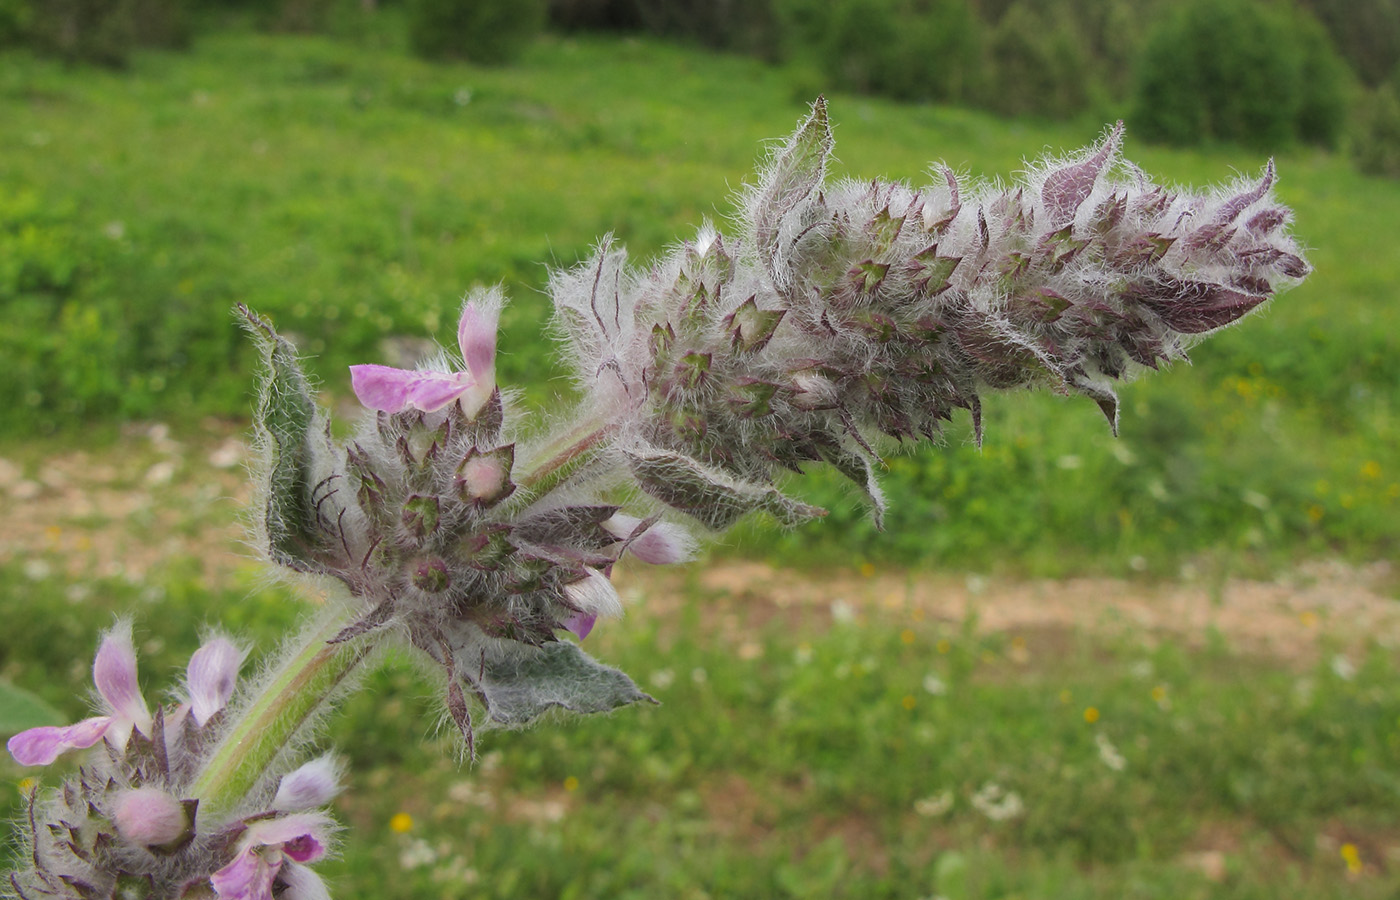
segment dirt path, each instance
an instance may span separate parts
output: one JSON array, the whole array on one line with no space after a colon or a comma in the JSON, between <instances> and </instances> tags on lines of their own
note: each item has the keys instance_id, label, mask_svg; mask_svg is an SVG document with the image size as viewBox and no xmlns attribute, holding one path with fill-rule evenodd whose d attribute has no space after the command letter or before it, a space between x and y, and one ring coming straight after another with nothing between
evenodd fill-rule
<instances>
[{"instance_id":1,"label":"dirt path","mask_svg":"<svg viewBox=\"0 0 1400 900\"><path fill-rule=\"evenodd\" d=\"M1305 661L1320 650L1371 640L1400 645L1400 604L1393 596L1396 573L1386 562L1360 567L1313 561L1271 581L1145 582L1103 578L1011 579L901 571L793 571L745 561L720 560L694 563L689 571L626 566L616 578L623 594L645 594L646 609L660 617L676 612L683 586L691 579L712 596L721 627L782 617L824 618L907 612L959 623L973 613L984 631L1010 631L1060 627L1127 629L1202 639L1216 630L1234 646ZM245 447L235 426L207 422L205 433L182 443L161 424L130 428L120 444L101 453L78 451L42 458L0 458L0 564L19 562L28 577L123 577L137 581L169 559L197 560L213 584L253 565L239 520L248 502Z\"/></svg>"},{"instance_id":2,"label":"dirt path","mask_svg":"<svg viewBox=\"0 0 1400 900\"><path fill-rule=\"evenodd\" d=\"M715 592L720 620L740 618L747 622L800 612L829 619L885 613L917 615L957 623L974 614L980 631L1009 633L1060 628L1080 628L1171 635L1191 641L1203 641L1216 631L1233 647L1304 662L1315 660L1319 652L1357 646L1371 640L1400 648L1400 602L1387 595L1393 568L1384 562L1360 568L1334 563L1310 563L1272 582L1231 579L1217 586L1191 582L1143 582L1108 578L1022 579L945 575L905 571L868 574L846 570L812 573L773 568L758 562L726 561L700 567L696 580L703 590ZM663 615L678 603L685 574L632 569L620 574L618 581L624 593L632 586L645 593L648 606Z\"/></svg>"}]
</instances>

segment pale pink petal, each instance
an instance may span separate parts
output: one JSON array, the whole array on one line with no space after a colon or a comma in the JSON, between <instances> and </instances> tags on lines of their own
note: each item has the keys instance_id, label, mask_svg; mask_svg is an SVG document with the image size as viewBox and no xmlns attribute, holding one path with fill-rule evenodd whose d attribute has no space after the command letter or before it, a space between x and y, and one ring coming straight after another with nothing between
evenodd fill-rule
<instances>
[{"instance_id":1,"label":"pale pink petal","mask_svg":"<svg viewBox=\"0 0 1400 900\"><path fill-rule=\"evenodd\" d=\"M581 640L587 637L595 625L597 616L583 613L576 613L563 622L563 627L574 634Z\"/></svg>"},{"instance_id":2,"label":"pale pink petal","mask_svg":"<svg viewBox=\"0 0 1400 900\"><path fill-rule=\"evenodd\" d=\"M136 656L132 643L130 623L121 623L108 632L104 638L94 661L93 676L98 691L111 707L118 735L123 743L129 734L129 726L134 725L144 733L150 730L151 718L138 682Z\"/></svg>"},{"instance_id":3,"label":"pale pink petal","mask_svg":"<svg viewBox=\"0 0 1400 900\"><path fill-rule=\"evenodd\" d=\"M259 821L249 826L241 841L248 845L278 846L297 862L309 862L324 856L326 842L332 827L331 820L325 814L314 812L292 814L274 819Z\"/></svg>"},{"instance_id":4,"label":"pale pink petal","mask_svg":"<svg viewBox=\"0 0 1400 900\"><path fill-rule=\"evenodd\" d=\"M407 393L407 405L425 412L432 412L444 408L477 385L475 379L467 373L418 372Z\"/></svg>"},{"instance_id":5,"label":"pale pink petal","mask_svg":"<svg viewBox=\"0 0 1400 900\"><path fill-rule=\"evenodd\" d=\"M654 565L669 565L686 561L694 557L695 543L691 535L682 527L671 523L661 522L653 525L628 545L627 551L642 561Z\"/></svg>"},{"instance_id":6,"label":"pale pink petal","mask_svg":"<svg viewBox=\"0 0 1400 900\"><path fill-rule=\"evenodd\" d=\"M198 725L202 726L227 704L235 688L239 669L244 658L244 652L226 638L218 637L204 644L191 657L187 670L187 683L190 701L190 711Z\"/></svg>"},{"instance_id":7,"label":"pale pink petal","mask_svg":"<svg viewBox=\"0 0 1400 900\"><path fill-rule=\"evenodd\" d=\"M352 388L360 402L368 408L391 413L398 413L410 408L430 412L443 408L474 387L476 383L468 373L419 371L412 371L377 365L351 366Z\"/></svg>"},{"instance_id":8,"label":"pale pink petal","mask_svg":"<svg viewBox=\"0 0 1400 900\"><path fill-rule=\"evenodd\" d=\"M322 879L307 867L293 863L288 863L283 866L280 875L281 880L287 887L280 895L279 900L331 900L330 895Z\"/></svg>"},{"instance_id":9,"label":"pale pink petal","mask_svg":"<svg viewBox=\"0 0 1400 900\"><path fill-rule=\"evenodd\" d=\"M46 726L30 729L14 736L7 742L7 748L15 760L22 765L46 765L51 763L63 752L69 749L80 749L89 747L100 741L111 725L111 717L102 716L87 719L73 725L60 727Z\"/></svg>"},{"instance_id":10,"label":"pale pink petal","mask_svg":"<svg viewBox=\"0 0 1400 900\"><path fill-rule=\"evenodd\" d=\"M406 406L409 388L417 373L387 366L366 364L350 366L352 388L358 399L367 408L393 413L401 412Z\"/></svg>"},{"instance_id":11,"label":"pale pink petal","mask_svg":"<svg viewBox=\"0 0 1400 900\"><path fill-rule=\"evenodd\" d=\"M220 900L273 900L272 886L281 864L279 859L275 865L270 863L253 847L246 847L228 864L211 875L210 882Z\"/></svg>"},{"instance_id":12,"label":"pale pink petal","mask_svg":"<svg viewBox=\"0 0 1400 900\"><path fill-rule=\"evenodd\" d=\"M564 591L571 605L580 612L594 616L613 617L620 616L622 612L622 602L616 590L606 575L595 569L589 569L584 578L566 585Z\"/></svg>"},{"instance_id":13,"label":"pale pink petal","mask_svg":"<svg viewBox=\"0 0 1400 900\"><path fill-rule=\"evenodd\" d=\"M477 382L494 382L494 361L496 350L499 308L496 304L474 300L464 305L459 323L458 335L459 347L468 370Z\"/></svg>"},{"instance_id":14,"label":"pale pink petal","mask_svg":"<svg viewBox=\"0 0 1400 900\"><path fill-rule=\"evenodd\" d=\"M664 522L655 522L639 535L635 532L643 520L623 514L617 514L603 524L604 528L620 540L630 540L625 550L643 562L655 565L667 565L686 561L693 557L695 549L695 541L685 529L677 525Z\"/></svg>"}]
</instances>

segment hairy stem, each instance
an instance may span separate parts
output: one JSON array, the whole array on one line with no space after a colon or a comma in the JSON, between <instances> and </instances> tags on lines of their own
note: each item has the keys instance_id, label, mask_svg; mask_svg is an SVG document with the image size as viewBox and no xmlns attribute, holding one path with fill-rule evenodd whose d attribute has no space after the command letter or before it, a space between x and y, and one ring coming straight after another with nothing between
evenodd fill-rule
<instances>
[{"instance_id":1,"label":"hairy stem","mask_svg":"<svg viewBox=\"0 0 1400 900\"><path fill-rule=\"evenodd\" d=\"M515 475L517 483L526 490L527 496L536 497L549 493L597 456L615 426L593 419L586 419L578 425L550 441L536 453L517 465Z\"/></svg>"},{"instance_id":2,"label":"hairy stem","mask_svg":"<svg viewBox=\"0 0 1400 900\"><path fill-rule=\"evenodd\" d=\"M340 688L370 652L373 644L363 641L327 644L347 623L334 616L302 638L300 646L272 676L261 695L246 707L203 766L190 789L192 796L199 798L203 809L224 811L236 807L258 784L301 728L314 720L338 698Z\"/></svg>"}]
</instances>

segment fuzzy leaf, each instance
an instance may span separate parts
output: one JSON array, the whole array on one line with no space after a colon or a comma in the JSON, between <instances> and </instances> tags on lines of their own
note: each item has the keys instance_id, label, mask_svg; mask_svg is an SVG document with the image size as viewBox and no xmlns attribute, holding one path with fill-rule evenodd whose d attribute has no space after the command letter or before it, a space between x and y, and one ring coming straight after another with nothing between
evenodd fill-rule
<instances>
[{"instance_id":1,"label":"fuzzy leaf","mask_svg":"<svg viewBox=\"0 0 1400 900\"><path fill-rule=\"evenodd\" d=\"M756 352L762 350L770 340L787 311L783 309L771 310L762 310L757 307L756 296L751 296L723 320L724 326L731 332L731 345L742 352Z\"/></svg>"},{"instance_id":2,"label":"fuzzy leaf","mask_svg":"<svg viewBox=\"0 0 1400 900\"><path fill-rule=\"evenodd\" d=\"M526 725L554 706L582 714L601 713L642 701L656 703L655 699L641 691L624 672L597 662L571 642L551 642L521 656L486 663L478 685L490 719L501 726L514 727Z\"/></svg>"},{"instance_id":3,"label":"fuzzy leaf","mask_svg":"<svg viewBox=\"0 0 1400 900\"><path fill-rule=\"evenodd\" d=\"M908 266L910 275L916 289L922 296L931 297L940 294L950 286L951 275L961 261L961 257L951 257L939 256L937 243L912 256Z\"/></svg>"},{"instance_id":4,"label":"fuzzy leaf","mask_svg":"<svg viewBox=\"0 0 1400 900\"><path fill-rule=\"evenodd\" d=\"M1205 282L1182 281L1174 278L1164 278L1158 281L1132 285L1125 296L1140 302L1158 315L1170 328L1185 334L1201 334L1221 328L1237 320L1265 301L1266 297L1234 291L1221 285Z\"/></svg>"},{"instance_id":5,"label":"fuzzy leaf","mask_svg":"<svg viewBox=\"0 0 1400 900\"><path fill-rule=\"evenodd\" d=\"M266 474L267 501L264 516L270 556L280 564L302 571L314 569L316 549L323 543L316 501L317 475L331 451L326 423L320 417L308 382L298 363L295 347L276 332L267 320L241 305L237 309L262 350L265 367L253 423L263 439L269 459Z\"/></svg>"},{"instance_id":6,"label":"fuzzy leaf","mask_svg":"<svg viewBox=\"0 0 1400 900\"><path fill-rule=\"evenodd\" d=\"M1073 220L1080 206L1089 198L1100 175L1117 151L1123 132L1123 123L1119 122L1091 156L1081 162L1069 165L1050 173L1044 181L1041 194L1051 228L1058 228Z\"/></svg>"},{"instance_id":7,"label":"fuzzy leaf","mask_svg":"<svg viewBox=\"0 0 1400 900\"><path fill-rule=\"evenodd\" d=\"M856 452L834 441L829 444L825 442L818 443L819 451L824 460L863 491L870 503L875 526L882 531L885 506L883 494L875 477L871 461L867 455Z\"/></svg>"},{"instance_id":8,"label":"fuzzy leaf","mask_svg":"<svg viewBox=\"0 0 1400 900\"><path fill-rule=\"evenodd\" d=\"M793 500L771 487L741 481L682 454L660 450L644 449L627 452L630 465L643 491L666 504L690 515L712 530L724 531L750 512L763 510L789 526L825 515L825 511Z\"/></svg>"},{"instance_id":9,"label":"fuzzy leaf","mask_svg":"<svg viewBox=\"0 0 1400 900\"><path fill-rule=\"evenodd\" d=\"M824 177L826 164L832 150L833 142L825 98L819 97L813 105L811 114L806 118L769 165L754 195L754 239L761 256L773 264L786 219L796 209L819 187ZM786 271L773 273L780 284L786 281Z\"/></svg>"}]
</instances>

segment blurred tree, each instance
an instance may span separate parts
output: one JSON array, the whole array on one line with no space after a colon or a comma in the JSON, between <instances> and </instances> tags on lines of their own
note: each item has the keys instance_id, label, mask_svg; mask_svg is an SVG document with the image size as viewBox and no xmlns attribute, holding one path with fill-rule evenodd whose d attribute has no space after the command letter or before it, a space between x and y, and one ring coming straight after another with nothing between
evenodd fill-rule
<instances>
[{"instance_id":1,"label":"blurred tree","mask_svg":"<svg viewBox=\"0 0 1400 900\"><path fill-rule=\"evenodd\" d=\"M984 73L983 37L981 23L965 0L777 0L777 16L783 30L785 55L819 74L827 87L877 93L902 99L947 102L967 101L979 93Z\"/></svg>"},{"instance_id":2,"label":"blurred tree","mask_svg":"<svg viewBox=\"0 0 1400 900\"><path fill-rule=\"evenodd\" d=\"M134 50L140 47L172 47L186 44L190 36L188 12L184 0L41 0L30 7L28 33L35 47L66 59L112 66L124 66Z\"/></svg>"},{"instance_id":3,"label":"blurred tree","mask_svg":"<svg viewBox=\"0 0 1400 900\"><path fill-rule=\"evenodd\" d=\"M1193 0L1165 16L1150 33L1137 72L1133 125L1147 138L1186 144L1214 138L1265 147L1279 147L1300 139L1331 145L1339 134L1346 110L1346 71L1316 25L1304 13L1285 6L1271 6L1251 0Z\"/></svg>"},{"instance_id":4,"label":"blurred tree","mask_svg":"<svg viewBox=\"0 0 1400 900\"><path fill-rule=\"evenodd\" d=\"M408 6L410 18L410 43L419 55L430 58L459 58L486 64L503 64L514 60L544 28L548 0L410 0Z\"/></svg>"},{"instance_id":5,"label":"blurred tree","mask_svg":"<svg viewBox=\"0 0 1400 900\"><path fill-rule=\"evenodd\" d=\"M1372 91L1362 103L1352 146L1353 155L1359 168L1369 174L1400 178L1400 69L1396 69L1396 75Z\"/></svg>"},{"instance_id":6,"label":"blurred tree","mask_svg":"<svg viewBox=\"0 0 1400 900\"><path fill-rule=\"evenodd\" d=\"M1367 86L1378 86L1390 77L1400 59L1400 3L1395 0L1304 0L1304 4L1326 28L1336 49Z\"/></svg>"},{"instance_id":7,"label":"blurred tree","mask_svg":"<svg viewBox=\"0 0 1400 900\"><path fill-rule=\"evenodd\" d=\"M995 111L1009 115L1032 115L1049 118L1067 118L1086 109L1093 90L1093 60L1089 44L1072 12L1058 4L1049 5L1031 0L1017 0L1005 13L991 35L988 55L991 68L991 89L986 98L986 105Z\"/></svg>"}]
</instances>

